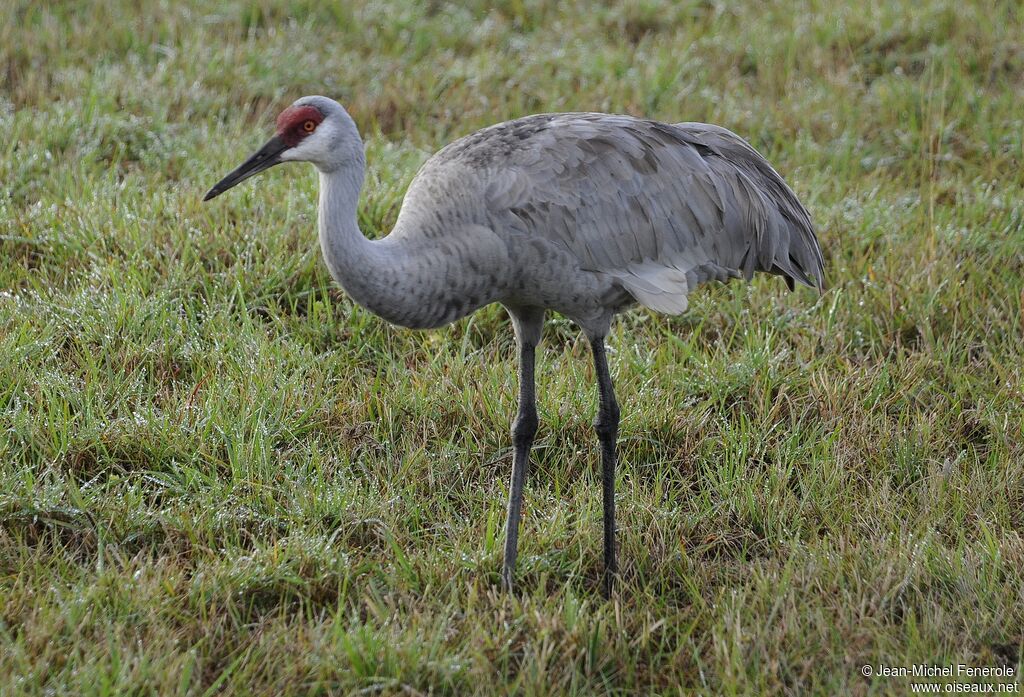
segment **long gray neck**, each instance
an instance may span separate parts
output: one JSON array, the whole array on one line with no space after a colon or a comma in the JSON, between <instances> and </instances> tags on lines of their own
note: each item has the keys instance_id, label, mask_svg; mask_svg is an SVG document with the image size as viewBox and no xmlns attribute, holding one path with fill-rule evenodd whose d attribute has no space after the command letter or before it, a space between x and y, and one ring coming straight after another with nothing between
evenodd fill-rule
<instances>
[{"instance_id":1,"label":"long gray neck","mask_svg":"<svg viewBox=\"0 0 1024 697\"><path fill-rule=\"evenodd\" d=\"M393 235L380 240L368 240L358 227L358 201L364 178L365 166L361 158L328 171L320 171L319 226L319 241L325 261L332 276L357 303L393 323L405 326L417 326L423 300L411 286L415 284L415 265L409 252Z\"/></svg>"}]
</instances>

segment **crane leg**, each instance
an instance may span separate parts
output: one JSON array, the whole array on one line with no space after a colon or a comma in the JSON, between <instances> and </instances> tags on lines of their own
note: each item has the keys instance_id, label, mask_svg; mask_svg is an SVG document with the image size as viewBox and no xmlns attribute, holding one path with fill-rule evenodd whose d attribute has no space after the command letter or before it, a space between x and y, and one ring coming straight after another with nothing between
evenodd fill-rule
<instances>
[{"instance_id":1,"label":"crane leg","mask_svg":"<svg viewBox=\"0 0 1024 697\"><path fill-rule=\"evenodd\" d=\"M538 426L536 405L534 368L536 347L540 340L543 321L543 310L532 309L526 310L509 310L515 328L519 357L519 402L517 415L512 425L514 451L508 507L502 576L502 585L508 591L512 592L517 553L517 547L524 486L529 467L529 456Z\"/></svg>"},{"instance_id":2,"label":"crane leg","mask_svg":"<svg viewBox=\"0 0 1024 697\"><path fill-rule=\"evenodd\" d=\"M605 597L610 597L618 569L615 541L616 534L615 523L615 504L614 497L616 458L616 445L620 414L608 368L603 335L591 339L591 344L598 383L600 400L598 412L594 424L601 446L603 503L604 545L604 554L605 566L603 578L603 590Z\"/></svg>"}]
</instances>

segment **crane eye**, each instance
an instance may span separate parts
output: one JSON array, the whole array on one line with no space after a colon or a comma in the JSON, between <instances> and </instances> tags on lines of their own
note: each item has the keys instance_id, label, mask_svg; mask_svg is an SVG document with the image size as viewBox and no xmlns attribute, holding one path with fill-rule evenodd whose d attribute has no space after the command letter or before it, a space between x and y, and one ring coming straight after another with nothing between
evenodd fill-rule
<instances>
[{"instance_id":1,"label":"crane eye","mask_svg":"<svg viewBox=\"0 0 1024 697\"><path fill-rule=\"evenodd\" d=\"M312 120L308 120L303 123L302 127L305 132L310 133L314 131L316 127L316 123Z\"/></svg>"}]
</instances>

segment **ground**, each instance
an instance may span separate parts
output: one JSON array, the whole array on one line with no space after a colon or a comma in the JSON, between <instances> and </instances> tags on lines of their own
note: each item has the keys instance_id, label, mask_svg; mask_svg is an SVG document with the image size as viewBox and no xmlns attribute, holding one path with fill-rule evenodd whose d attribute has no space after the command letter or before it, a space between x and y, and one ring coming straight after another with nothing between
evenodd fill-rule
<instances>
[{"instance_id":1,"label":"ground","mask_svg":"<svg viewBox=\"0 0 1024 697\"><path fill-rule=\"evenodd\" d=\"M1024 625L1024 455L1021 334L1024 297L1024 17L1018 3L965 1L561 4L511 0L497 3L322 3L310 1L49 3L7 0L0 8L0 694L184 694L906 694L910 678L862 676L862 667L958 664L1020 667ZM370 165L360 222L371 236L387 232L417 166L448 141L491 123L544 110L597 110L721 124L748 138L783 174L814 216L824 252L830 290L789 292L777 277L699 289L679 319L636 310L618 320L608 343L623 416L618 494L622 580L611 602L600 598L601 503L593 420L597 398L586 340L563 318L549 320L538 369L541 425L527 498L516 596L498 590L516 389L511 327L498 306L436 332L401 331L354 306L327 276L314 235L316 179L310 166L281 166L204 205L201 195L267 138L278 109L309 92L342 100L364 133Z\"/></svg>"}]
</instances>

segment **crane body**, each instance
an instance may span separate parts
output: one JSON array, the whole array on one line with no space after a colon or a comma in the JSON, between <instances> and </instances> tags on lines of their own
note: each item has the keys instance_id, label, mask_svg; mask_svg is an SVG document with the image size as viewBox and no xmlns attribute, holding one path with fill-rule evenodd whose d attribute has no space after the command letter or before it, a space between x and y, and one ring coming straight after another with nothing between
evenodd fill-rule
<instances>
[{"instance_id":1,"label":"crane body","mask_svg":"<svg viewBox=\"0 0 1024 697\"><path fill-rule=\"evenodd\" d=\"M496 301L506 307L512 320L519 354L519 408L511 429L514 449L502 576L504 586L512 588L523 490L530 452L538 425L534 386L535 357L546 309L556 311L578 323L591 344L600 399L594 426L601 445L604 516L605 593L610 594L617 570L614 512L615 445L620 415L605 355L605 341L613 316L636 303L672 315L687 309L687 294L703 281L751 278L755 270L783 276L791 289L796 282L822 290L824 281L822 256L808 213L775 170L744 140L722 127L695 123L668 124L626 116L591 113L540 114L498 124L452 142L427 161L410 184L393 231L379 240L368 240L358 228L357 206L365 175L365 154L356 125L337 101L315 95L298 100L279 115L275 137L208 192L207 201L252 175L284 161L311 161L320 172L319 242L331 275L356 302L393 324L416 329L442 327Z\"/></svg>"}]
</instances>

